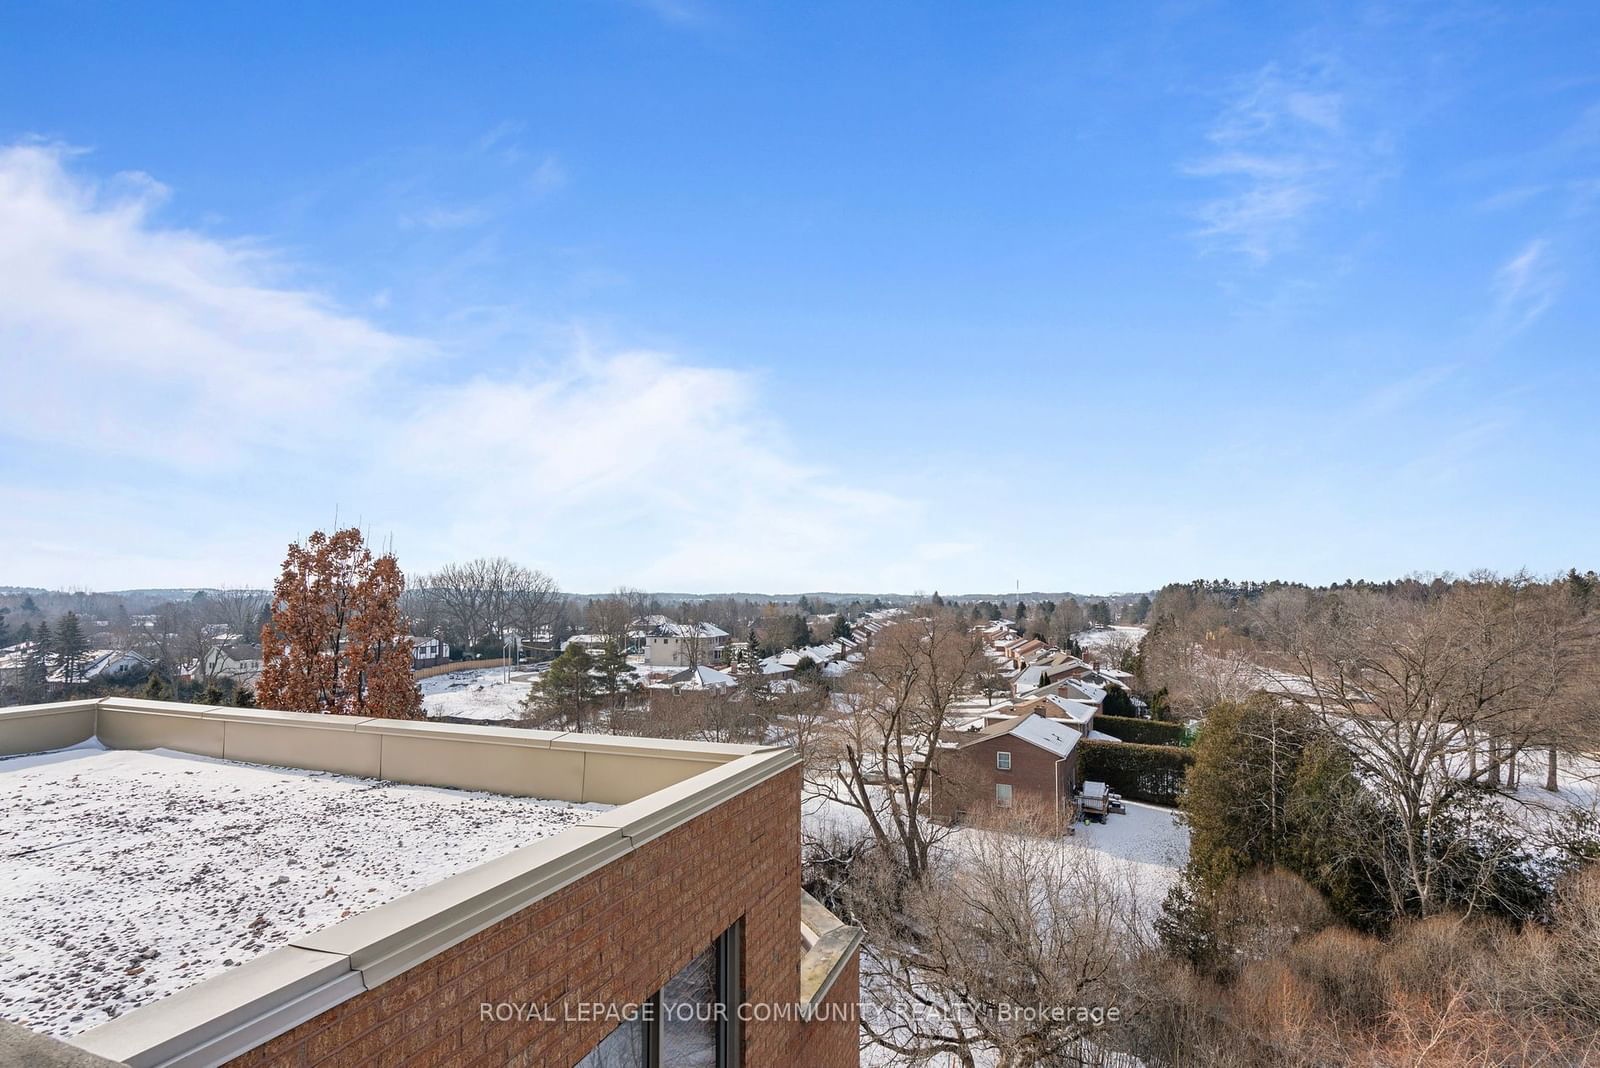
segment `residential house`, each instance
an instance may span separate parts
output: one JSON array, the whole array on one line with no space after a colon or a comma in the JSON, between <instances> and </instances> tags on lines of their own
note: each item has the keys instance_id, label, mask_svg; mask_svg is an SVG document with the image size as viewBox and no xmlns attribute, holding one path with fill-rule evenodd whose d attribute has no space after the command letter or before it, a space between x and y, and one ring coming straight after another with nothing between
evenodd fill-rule
<instances>
[{"instance_id":1,"label":"residential house","mask_svg":"<svg viewBox=\"0 0 1600 1068\"><path fill-rule=\"evenodd\" d=\"M725 655L730 636L727 632L712 624L701 622L682 624L668 621L651 626L644 636L643 650L646 664L653 666L689 666L701 664L720 664L725 662Z\"/></svg>"},{"instance_id":2,"label":"residential house","mask_svg":"<svg viewBox=\"0 0 1600 1068\"><path fill-rule=\"evenodd\" d=\"M412 666L414 670L437 666L449 662L450 646L441 639L433 637L412 637Z\"/></svg>"},{"instance_id":3,"label":"residential house","mask_svg":"<svg viewBox=\"0 0 1600 1068\"><path fill-rule=\"evenodd\" d=\"M223 678L230 679L240 685L253 685L263 670L263 653L260 646L243 643L235 643L210 647L193 672L195 678L207 680Z\"/></svg>"},{"instance_id":4,"label":"residential house","mask_svg":"<svg viewBox=\"0 0 1600 1068\"><path fill-rule=\"evenodd\" d=\"M985 715L983 725L976 723L941 740L937 774L932 789L930 807L935 818L952 823L990 808L1010 808L1024 799L1050 807L1068 817L1078 773L1077 743L1083 735L1070 724L1049 719L1031 710L993 721Z\"/></svg>"},{"instance_id":5,"label":"residential house","mask_svg":"<svg viewBox=\"0 0 1600 1068\"><path fill-rule=\"evenodd\" d=\"M51 681L75 684L95 681L118 682L146 674L154 665L151 659L139 653L124 650L100 649L85 654L71 678L66 678L60 668L50 674Z\"/></svg>"}]
</instances>

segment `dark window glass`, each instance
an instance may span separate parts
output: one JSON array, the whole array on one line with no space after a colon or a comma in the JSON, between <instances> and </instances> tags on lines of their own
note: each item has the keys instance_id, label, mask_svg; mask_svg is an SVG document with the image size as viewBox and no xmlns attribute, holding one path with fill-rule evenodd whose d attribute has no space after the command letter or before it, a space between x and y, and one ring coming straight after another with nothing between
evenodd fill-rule
<instances>
[{"instance_id":1,"label":"dark window glass","mask_svg":"<svg viewBox=\"0 0 1600 1068\"><path fill-rule=\"evenodd\" d=\"M661 991L661 1068L717 1068L717 1041L719 1022L726 1011L719 996L716 947L712 946L696 957L681 971L671 978Z\"/></svg>"},{"instance_id":2,"label":"dark window glass","mask_svg":"<svg viewBox=\"0 0 1600 1068\"><path fill-rule=\"evenodd\" d=\"M734 1016L740 998L739 931L737 924L677 973L643 1006L640 1018L623 1022L573 1068L735 1068L740 1062L740 1033Z\"/></svg>"},{"instance_id":3,"label":"dark window glass","mask_svg":"<svg viewBox=\"0 0 1600 1068\"><path fill-rule=\"evenodd\" d=\"M593 1050L578 1063L574 1068L647 1068L646 1045L646 1024L642 1019L637 1018L623 1023L613 1031Z\"/></svg>"}]
</instances>

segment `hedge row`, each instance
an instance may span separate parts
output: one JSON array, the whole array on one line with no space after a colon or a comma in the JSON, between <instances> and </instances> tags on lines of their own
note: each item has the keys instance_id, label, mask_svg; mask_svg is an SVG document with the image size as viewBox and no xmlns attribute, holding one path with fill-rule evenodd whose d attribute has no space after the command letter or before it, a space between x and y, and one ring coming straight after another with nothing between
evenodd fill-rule
<instances>
[{"instance_id":1,"label":"hedge row","mask_svg":"<svg viewBox=\"0 0 1600 1068\"><path fill-rule=\"evenodd\" d=\"M1195 762L1191 749L1167 745L1151 745L1128 742L1097 741L1086 739L1079 743L1080 759L1080 777L1086 781L1102 781L1125 798L1167 805L1176 805L1182 790L1187 770Z\"/></svg>"},{"instance_id":2,"label":"hedge row","mask_svg":"<svg viewBox=\"0 0 1600 1068\"><path fill-rule=\"evenodd\" d=\"M1094 721L1094 728L1124 741L1148 745L1176 746L1185 744L1186 730L1184 724L1137 718L1097 715Z\"/></svg>"}]
</instances>

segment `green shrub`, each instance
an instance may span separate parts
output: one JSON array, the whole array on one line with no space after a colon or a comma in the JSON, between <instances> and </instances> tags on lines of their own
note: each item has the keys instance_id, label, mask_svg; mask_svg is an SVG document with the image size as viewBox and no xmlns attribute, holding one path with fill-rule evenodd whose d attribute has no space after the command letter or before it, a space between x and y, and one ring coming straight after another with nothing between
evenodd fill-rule
<instances>
[{"instance_id":1,"label":"green shrub","mask_svg":"<svg viewBox=\"0 0 1600 1068\"><path fill-rule=\"evenodd\" d=\"M1186 774L1194 759L1191 750L1171 745L1152 745L1129 742L1095 741L1086 739L1080 742L1080 774L1083 780L1101 781L1125 798L1175 806L1182 791Z\"/></svg>"},{"instance_id":2,"label":"green shrub","mask_svg":"<svg viewBox=\"0 0 1600 1068\"><path fill-rule=\"evenodd\" d=\"M1187 744L1187 731L1183 724L1136 718L1102 715L1095 716L1094 725L1095 729L1125 741L1147 745L1178 746Z\"/></svg>"}]
</instances>

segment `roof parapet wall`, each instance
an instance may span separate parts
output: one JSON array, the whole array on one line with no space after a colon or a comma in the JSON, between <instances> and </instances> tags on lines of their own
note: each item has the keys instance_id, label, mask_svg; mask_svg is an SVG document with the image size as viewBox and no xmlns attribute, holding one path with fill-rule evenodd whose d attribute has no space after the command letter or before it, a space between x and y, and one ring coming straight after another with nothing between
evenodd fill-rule
<instances>
[{"instance_id":1,"label":"roof parapet wall","mask_svg":"<svg viewBox=\"0 0 1600 1068\"><path fill-rule=\"evenodd\" d=\"M0 709L0 757L61 749L96 740L112 749L164 748L202 756L428 785L614 806L573 827L332 925L72 1038L73 1046L136 1068L194 1068L221 1063L420 963L800 762L790 749L380 719L107 698Z\"/></svg>"}]
</instances>

